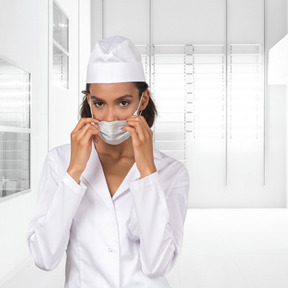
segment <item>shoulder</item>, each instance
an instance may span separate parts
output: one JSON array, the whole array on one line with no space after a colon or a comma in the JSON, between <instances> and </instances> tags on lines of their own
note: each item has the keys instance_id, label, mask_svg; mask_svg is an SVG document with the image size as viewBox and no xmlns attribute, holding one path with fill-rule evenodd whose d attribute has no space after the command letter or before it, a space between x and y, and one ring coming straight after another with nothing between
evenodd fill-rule
<instances>
[{"instance_id":1,"label":"shoulder","mask_svg":"<svg viewBox=\"0 0 288 288\"><path fill-rule=\"evenodd\" d=\"M57 146L49 150L48 155L50 155L52 157L61 157L65 156L64 157L71 152L71 144L65 144L63 145Z\"/></svg>"},{"instance_id":2,"label":"shoulder","mask_svg":"<svg viewBox=\"0 0 288 288\"><path fill-rule=\"evenodd\" d=\"M42 178L43 178L45 182L47 177L49 178L58 179L58 180L62 179L66 172L70 162L71 152L70 154L71 149L71 145L69 144L59 146L55 147L48 151L46 155L46 157L42 167Z\"/></svg>"},{"instance_id":3,"label":"shoulder","mask_svg":"<svg viewBox=\"0 0 288 288\"><path fill-rule=\"evenodd\" d=\"M46 162L50 162L56 169L56 167L61 170L62 169L67 169L68 166L66 165L69 165L71 154L71 144L66 144L58 146L57 146L48 151L46 159Z\"/></svg>"},{"instance_id":4,"label":"shoulder","mask_svg":"<svg viewBox=\"0 0 288 288\"><path fill-rule=\"evenodd\" d=\"M186 168L184 164L178 160L174 158L171 157L155 148L153 150L154 154L154 158L156 167L159 172L160 173L164 173L168 175L171 175L171 177L175 178L175 176L178 176L182 174L184 178L188 178L188 173Z\"/></svg>"},{"instance_id":5,"label":"shoulder","mask_svg":"<svg viewBox=\"0 0 288 288\"><path fill-rule=\"evenodd\" d=\"M171 157L164 153L156 149L154 151L154 159L158 174L160 183L163 188L167 198L172 195L180 195L186 204L188 198L189 188L189 177L188 172L184 164L178 160Z\"/></svg>"}]
</instances>

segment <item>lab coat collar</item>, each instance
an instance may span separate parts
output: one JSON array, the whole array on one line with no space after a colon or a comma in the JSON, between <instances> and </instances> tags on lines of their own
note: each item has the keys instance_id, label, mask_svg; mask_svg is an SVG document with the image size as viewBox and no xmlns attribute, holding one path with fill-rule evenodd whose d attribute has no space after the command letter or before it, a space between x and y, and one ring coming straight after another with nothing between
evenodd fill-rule
<instances>
[{"instance_id":1,"label":"lab coat collar","mask_svg":"<svg viewBox=\"0 0 288 288\"><path fill-rule=\"evenodd\" d=\"M92 147L90 157L88 161L85 169L81 176L86 180L91 187L100 197L109 209L114 211L113 201L122 196L129 188L130 182L140 179L140 175L135 162L113 196L111 197L102 166L97 151L92 141ZM158 159L163 159L160 151L154 148L153 151L156 167L157 165Z\"/></svg>"},{"instance_id":2,"label":"lab coat collar","mask_svg":"<svg viewBox=\"0 0 288 288\"><path fill-rule=\"evenodd\" d=\"M161 152L157 149L153 147L154 160L155 158L158 159L162 160L163 158Z\"/></svg>"},{"instance_id":3,"label":"lab coat collar","mask_svg":"<svg viewBox=\"0 0 288 288\"><path fill-rule=\"evenodd\" d=\"M140 174L136 164L135 162L133 165L122 182L117 190L113 196L113 198L111 199L115 200L120 197L124 195L124 191L125 192L129 189L130 185L130 182L140 179ZM153 149L154 158L158 159L162 159L162 157L161 153L157 149Z\"/></svg>"},{"instance_id":4,"label":"lab coat collar","mask_svg":"<svg viewBox=\"0 0 288 288\"><path fill-rule=\"evenodd\" d=\"M94 145L93 140L92 143L92 147L90 157L88 161L85 169L81 176L82 177L83 177L93 190L96 194L97 193L110 210L114 209L109 190L106 181L105 177L99 157Z\"/></svg>"}]
</instances>

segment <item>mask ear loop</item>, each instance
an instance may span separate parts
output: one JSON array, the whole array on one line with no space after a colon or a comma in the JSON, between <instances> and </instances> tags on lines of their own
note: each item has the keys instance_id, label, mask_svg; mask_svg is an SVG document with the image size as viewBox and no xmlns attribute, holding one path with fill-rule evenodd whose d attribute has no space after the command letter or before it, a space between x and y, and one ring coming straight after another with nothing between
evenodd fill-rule
<instances>
[{"instance_id":1,"label":"mask ear loop","mask_svg":"<svg viewBox=\"0 0 288 288\"><path fill-rule=\"evenodd\" d=\"M90 106L91 117L94 118L92 110L92 102L91 95L89 91L86 92L89 94L89 98ZM91 122L92 125L95 125L93 124L95 123Z\"/></svg>"},{"instance_id":2,"label":"mask ear loop","mask_svg":"<svg viewBox=\"0 0 288 288\"><path fill-rule=\"evenodd\" d=\"M84 90L80 92L86 95L87 92L89 96L89 99L90 105L88 104L90 106L90 109L91 117L94 118L92 110L91 106L92 108L92 104L91 95L89 91ZM86 98L87 100L87 95ZM88 103L88 99L87 102Z\"/></svg>"},{"instance_id":3,"label":"mask ear loop","mask_svg":"<svg viewBox=\"0 0 288 288\"><path fill-rule=\"evenodd\" d=\"M136 112L136 116L138 113L138 111L140 107L142 101L143 93L145 92L142 92L138 106ZM142 112L142 110L140 110L139 116L141 116Z\"/></svg>"},{"instance_id":4,"label":"mask ear loop","mask_svg":"<svg viewBox=\"0 0 288 288\"><path fill-rule=\"evenodd\" d=\"M94 118L92 110L92 101L90 92L88 92L89 96L90 107L91 117Z\"/></svg>"}]
</instances>

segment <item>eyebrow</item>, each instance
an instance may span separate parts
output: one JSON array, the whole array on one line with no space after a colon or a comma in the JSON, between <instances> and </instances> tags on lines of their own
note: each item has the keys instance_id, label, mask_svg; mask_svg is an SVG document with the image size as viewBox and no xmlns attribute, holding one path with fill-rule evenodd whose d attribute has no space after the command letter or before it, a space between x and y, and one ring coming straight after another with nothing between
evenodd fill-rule
<instances>
[{"instance_id":1,"label":"eyebrow","mask_svg":"<svg viewBox=\"0 0 288 288\"><path fill-rule=\"evenodd\" d=\"M127 98L133 98L133 96L128 94L126 95L124 95L119 97L114 100L114 102ZM94 100L100 101L105 103L105 100L95 96L92 96L90 97Z\"/></svg>"}]
</instances>

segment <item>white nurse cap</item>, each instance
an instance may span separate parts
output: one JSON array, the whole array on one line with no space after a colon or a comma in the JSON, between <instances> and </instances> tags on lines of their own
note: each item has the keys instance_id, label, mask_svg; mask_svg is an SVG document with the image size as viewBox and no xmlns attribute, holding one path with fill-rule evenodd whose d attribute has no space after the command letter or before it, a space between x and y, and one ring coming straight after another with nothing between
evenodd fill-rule
<instances>
[{"instance_id":1,"label":"white nurse cap","mask_svg":"<svg viewBox=\"0 0 288 288\"><path fill-rule=\"evenodd\" d=\"M130 40L121 36L114 36L98 41L90 57L87 69L86 83L105 83L128 82L146 82L143 68L140 53Z\"/></svg>"}]
</instances>

